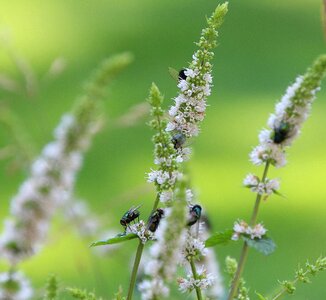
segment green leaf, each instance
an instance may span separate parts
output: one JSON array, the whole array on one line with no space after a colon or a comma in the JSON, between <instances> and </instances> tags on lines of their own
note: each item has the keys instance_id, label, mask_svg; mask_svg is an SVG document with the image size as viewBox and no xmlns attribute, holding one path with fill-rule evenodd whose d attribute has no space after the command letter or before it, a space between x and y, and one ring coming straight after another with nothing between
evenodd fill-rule
<instances>
[{"instance_id":1,"label":"green leaf","mask_svg":"<svg viewBox=\"0 0 326 300\"><path fill-rule=\"evenodd\" d=\"M116 237L105 240L94 242L89 246L92 247L104 245L107 245L120 243L129 240L134 239L138 237L139 236L133 233L129 233L131 234L117 235Z\"/></svg>"},{"instance_id":2,"label":"green leaf","mask_svg":"<svg viewBox=\"0 0 326 300\"><path fill-rule=\"evenodd\" d=\"M259 300L268 300L268 299L259 293L257 292L254 293L258 296Z\"/></svg>"},{"instance_id":3,"label":"green leaf","mask_svg":"<svg viewBox=\"0 0 326 300\"><path fill-rule=\"evenodd\" d=\"M214 234L205 241L205 246L208 247L212 247L216 245L220 245L220 244L224 245L228 244L231 240L233 234L233 230L231 229L227 229L227 230L220 232L218 232Z\"/></svg>"},{"instance_id":4,"label":"green leaf","mask_svg":"<svg viewBox=\"0 0 326 300\"><path fill-rule=\"evenodd\" d=\"M275 190L276 191L273 191L274 194L281 197L285 199L287 199L287 197L283 194Z\"/></svg>"},{"instance_id":5,"label":"green leaf","mask_svg":"<svg viewBox=\"0 0 326 300\"><path fill-rule=\"evenodd\" d=\"M252 239L248 237L242 235L241 238L246 242L248 246L254 248L258 251L265 255L269 255L275 251L276 245L273 240L267 237L262 237L261 239L255 238L257 239Z\"/></svg>"},{"instance_id":6,"label":"green leaf","mask_svg":"<svg viewBox=\"0 0 326 300\"><path fill-rule=\"evenodd\" d=\"M169 73L173 79L175 79L178 83L179 79L179 72L175 69L171 67L169 67Z\"/></svg>"},{"instance_id":7,"label":"green leaf","mask_svg":"<svg viewBox=\"0 0 326 300\"><path fill-rule=\"evenodd\" d=\"M46 293L44 297L44 300L54 300L57 298L58 288L58 284L57 279L55 275L51 274L49 277L49 278L46 285Z\"/></svg>"}]
</instances>

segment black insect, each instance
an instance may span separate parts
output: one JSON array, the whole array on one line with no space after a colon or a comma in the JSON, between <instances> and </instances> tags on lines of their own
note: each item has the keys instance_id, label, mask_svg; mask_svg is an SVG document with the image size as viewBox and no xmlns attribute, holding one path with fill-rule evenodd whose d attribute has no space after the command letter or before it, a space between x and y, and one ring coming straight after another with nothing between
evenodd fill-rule
<instances>
[{"instance_id":1,"label":"black insect","mask_svg":"<svg viewBox=\"0 0 326 300\"><path fill-rule=\"evenodd\" d=\"M181 69L179 72L178 77L179 80L186 80L187 78L186 74L185 73L186 70L185 69Z\"/></svg>"},{"instance_id":2,"label":"black insect","mask_svg":"<svg viewBox=\"0 0 326 300\"><path fill-rule=\"evenodd\" d=\"M289 131L290 131L289 124L285 123L286 122L281 122L281 124L276 128L274 128L274 133L273 142L277 144L279 144L283 142L287 137L288 139Z\"/></svg>"},{"instance_id":3,"label":"black insect","mask_svg":"<svg viewBox=\"0 0 326 300\"><path fill-rule=\"evenodd\" d=\"M191 206L189 212L189 217L188 219L187 226L191 226L193 225L200 219L201 215L202 208L201 206L196 204L196 205Z\"/></svg>"},{"instance_id":4,"label":"black insect","mask_svg":"<svg viewBox=\"0 0 326 300\"><path fill-rule=\"evenodd\" d=\"M140 211L139 213L138 208L142 205L139 205L135 207L131 207L122 217L120 221L120 223L121 225L126 227L127 226L133 221L137 218L139 219Z\"/></svg>"},{"instance_id":5,"label":"black insect","mask_svg":"<svg viewBox=\"0 0 326 300\"><path fill-rule=\"evenodd\" d=\"M186 141L186 136L182 133L180 132L173 135L172 140L171 140L174 146L174 147L176 150L182 148L183 145Z\"/></svg>"},{"instance_id":6,"label":"black insect","mask_svg":"<svg viewBox=\"0 0 326 300\"><path fill-rule=\"evenodd\" d=\"M161 219L164 215L164 213L163 209L159 208L154 212L153 213L150 217L148 222L147 227L149 231L154 232L156 231L159 225Z\"/></svg>"}]
</instances>

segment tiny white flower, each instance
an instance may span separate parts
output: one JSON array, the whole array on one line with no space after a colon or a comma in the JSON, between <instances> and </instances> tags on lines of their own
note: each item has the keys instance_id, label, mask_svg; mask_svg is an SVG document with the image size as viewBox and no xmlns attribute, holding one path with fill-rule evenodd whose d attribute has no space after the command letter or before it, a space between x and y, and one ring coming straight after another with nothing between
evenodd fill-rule
<instances>
[{"instance_id":1,"label":"tiny white flower","mask_svg":"<svg viewBox=\"0 0 326 300\"><path fill-rule=\"evenodd\" d=\"M173 131L176 127L174 123L170 122L167 124L166 131Z\"/></svg>"},{"instance_id":2,"label":"tiny white flower","mask_svg":"<svg viewBox=\"0 0 326 300\"><path fill-rule=\"evenodd\" d=\"M45 147L42 154L47 158L53 159L57 159L62 155L63 149L63 145L58 142L52 142L45 146Z\"/></svg>"},{"instance_id":3,"label":"tiny white flower","mask_svg":"<svg viewBox=\"0 0 326 300\"><path fill-rule=\"evenodd\" d=\"M280 186L280 184L279 180L275 179L270 179L272 180L267 180L265 184L265 188L266 194L270 195L274 192L278 190Z\"/></svg>"},{"instance_id":4,"label":"tiny white flower","mask_svg":"<svg viewBox=\"0 0 326 300\"><path fill-rule=\"evenodd\" d=\"M265 184L261 182L258 185L254 186L251 187L251 191L259 194L262 195L265 193Z\"/></svg>"},{"instance_id":5,"label":"tiny white flower","mask_svg":"<svg viewBox=\"0 0 326 300\"><path fill-rule=\"evenodd\" d=\"M189 102L188 101L188 99L182 94L181 94L177 96L174 100L176 104L177 107L178 105L178 107L183 103Z\"/></svg>"},{"instance_id":6,"label":"tiny white flower","mask_svg":"<svg viewBox=\"0 0 326 300\"><path fill-rule=\"evenodd\" d=\"M203 79L208 83L212 83L212 75L210 73L206 73L205 75L204 73Z\"/></svg>"},{"instance_id":7,"label":"tiny white flower","mask_svg":"<svg viewBox=\"0 0 326 300\"><path fill-rule=\"evenodd\" d=\"M153 240L154 238L154 233L146 229L148 228L143 220L138 221L140 222L130 225L127 226L126 231L127 234L132 233L136 234L139 238L144 245L148 240Z\"/></svg>"},{"instance_id":8,"label":"tiny white flower","mask_svg":"<svg viewBox=\"0 0 326 300\"><path fill-rule=\"evenodd\" d=\"M176 162L178 163L182 163L184 160L182 155L178 155L176 158Z\"/></svg>"},{"instance_id":9,"label":"tiny white flower","mask_svg":"<svg viewBox=\"0 0 326 300\"><path fill-rule=\"evenodd\" d=\"M178 86L182 92L184 92L188 90L189 86L188 82L185 80L180 80L178 84Z\"/></svg>"},{"instance_id":10,"label":"tiny white flower","mask_svg":"<svg viewBox=\"0 0 326 300\"><path fill-rule=\"evenodd\" d=\"M252 174L248 174L244 179L243 181L243 185L247 187L257 186L259 183L259 179L256 175Z\"/></svg>"},{"instance_id":11,"label":"tiny white flower","mask_svg":"<svg viewBox=\"0 0 326 300\"><path fill-rule=\"evenodd\" d=\"M257 238L260 239L266 234L267 230L268 229L265 229L263 225L259 223L254 226L254 228L252 228L251 232L247 234L250 234L251 239Z\"/></svg>"},{"instance_id":12,"label":"tiny white flower","mask_svg":"<svg viewBox=\"0 0 326 300\"><path fill-rule=\"evenodd\" d=\"M263 129L260 133L259 135L259 139L260 143L264 144L267 143L272 142L271 137L272 131L267 129Z\"/></svg>"},{"instance_id":13,"label":"tiny white flower","mask_svg":"<svg viewBox=\"0 0 326 300\"><path fill-rule=\"evenodd\" d=\"M158 171L154 170L151 170L153 171L147 174L148 178L148 182L152 182L156 181L156 179L158 175Z\"/></svg>"},{"instance_id":14,"label":"tiny white flower","mask_svg":"<svg viewBox=\"0 0 326 300\"><path fill-rule=\"evenodd\" d=\"M239 240L240 234L238 233L233 233L232 237L230 238L234 241L238 241Z\"/></svg>"},{"instance_id":15,"label":"tiny white flower","mask_svg":"<svg viewBox=\"0 0 326 300\"><path fill-rule=\"evenodd\" d=\"M163 202L167 202L172 200L173 198L173 192L171 191L163 191L162 193L161 191L160 197L160 201Z\"/></svg>"},{"instance_id":16,"label":"tiny white flower","mask_svg":"<svg viewBox=\"0 0 326 300\"><path fill-rule=\"evenodd\" d=\"M169 115L173 117L177 115L179 107L176 105L175 106L171 106L169 110Z\"/></svg>"},{"instance_id":17,"label":"tiny white flower","mask_svg":"<svg viewBox=\"0 0 326 300\"><path fill-rule=\"evenodd\" d=\"M203 101L200 102L199 101L195 107L195 109L196 111L201 113L205 111L206 109L206 103Z\"/></svg>"},{"instance_id":18,"label":"tiny white flower","mask_svg":"<svg viewBox=\"0 0 326 300\"><path fill-rule=\"evenodd\" d=\"M194 70L187 68L189 69L186 69L184 73L185 73L186 76L192 78L196 77L198 72L195 72Z\"/></svg>"},{"instance_id":19,"label":"tiny white flower","mask_svg":"<svg viewBox=\"0 0 326 300\"><path fill-rule=\"evenodd\" d=\"M144 300L151 300L155 298L166 298L169 294L169 289L164 283L162 279L158 278L152 278L152 280L143 280L138 286L138 288L141 293L141 299Z\"/></svg>"},{"instance_id":20,"label":"tiny white flower","mask_svg":"<svg viewBox=\"0 0 326 300\"><path fill-rule=\"evenodd\" d=\"M233 229L235 233L239 234L244 233L245 233L248 227L248 225L245 221L241 220L236 222L235 221Z\"/></svg>"}]
</instances>

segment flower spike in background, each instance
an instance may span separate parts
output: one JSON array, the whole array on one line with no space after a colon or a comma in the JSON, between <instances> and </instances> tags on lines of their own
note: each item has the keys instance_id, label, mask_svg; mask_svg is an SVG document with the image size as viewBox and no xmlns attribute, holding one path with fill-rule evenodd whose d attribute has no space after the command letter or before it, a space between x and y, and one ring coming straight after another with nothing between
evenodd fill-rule
<instances>
[{"instance_id":1,"label":"flower spike in background","mask_svg":"<svg viewBox=\"0 0 326 300\"><path fill-rule=\"evenodd\" d=\"M257 231L254 235L259 236L264 235L266 231L262 226L258 226L257 221L260 204L264 194L268 195L276 192L279 186L279 182L275 179L271 180L266 177L270 166L281 167L286 164L285 153L286 148L290 146L294 140L299 134L304 121L306 120L310 112L312 103L316 97L316 92L320 89L321 81L325 75L326 71L326 55L321 55L306 72L303 76L297 77L295 83L289 86L285 94L275 108L275 113L271 115L268 121L268 125L269 129L263 129L259 135L260 144L251 152L250 157L251 162L255 165L264 165L264 171L261 179L254 175L250 174L244 179L244 185L257 194L249 226ZM233 300L237 295L242 273L247 259L249 247L249 241L245 240L242 250L238 266L230 290L228 300ZM236 240L242 232L236 230L232 238ZM235 227L240 228L239 224L235 223Z\"/></svg>"}]
</instances>

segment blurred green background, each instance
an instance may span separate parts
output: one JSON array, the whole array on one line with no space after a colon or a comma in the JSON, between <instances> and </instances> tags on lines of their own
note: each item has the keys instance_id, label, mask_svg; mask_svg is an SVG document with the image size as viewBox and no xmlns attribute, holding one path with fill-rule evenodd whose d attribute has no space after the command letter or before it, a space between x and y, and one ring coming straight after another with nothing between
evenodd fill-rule
<instances>
[{"instance_id":1,"label":"blurred green background","mask_svg":"<svg viewBox=\"0 0 326 300\"><path fill-rule=\"evenodd\" d=\"M146 99L151 82L155 81L166 97L166 106L170 105L172 97L176 95L177 89L167 70L171 66L178 69L187 65L195 48L194 44L205 24L205 16L209 16L219 2L209 0L197 1L193 0L165 1L133 0L117 1L35 0L23 1L1 1L0 26L10 30L16 49L27 58L38 74L43 74L54 57L63 56L69 64L60 77L43 88L35 99L25 99L0 90L0 100L7 102L18 115L34 141L38 152L51 139L52 131L63 113L69 110L81 91L82 83L102 59L112 54L127 50L135 54L135 62L111 85L105 106L109 120L120 116L131 106ZM326 50L321 23L321 0L283 0L265 1L230 1L228 16L220 32L219 44L214 61L214 87L201 135L192 143L194 154L189 165L193 183L207 212L212 219L214 230L229 228L237 218L249 219L255 196L241 186L243 177L249 172L262 173L262 169L252 166L248 160L248 154L257 143L257 135L288 85L311 64L315 57ZM269 176L281 178L281 191L287 199L275 196L263 203L259 219L263 220L277 244L277 250L272 256L266 257L252 250L244 273L252 292L270 293L276 286L277 280L290 279L297 265L326 253L326 193L325 189L326 167L326 93L322 89L300 137L288 152L288 164L284 169L273 169ZM115 228L119 228L119 218L133 204L143 203L142 211L146 216L152 204L154 193L149 184L145 184L145 174L153 166L152 157L151 131L144 122L128 129L110 128L110 121L96 138L92 147L86 156L84 167L78 177L77 194L89 201L91 209L103 217ZM127 289L131 259L136 247L135 241L103 258L90 254L89 241L81 240L69 226L63 229L60 217L56 220L46 246L39 255L24 264L23 268L37 288L43 285L49 273L56 273L64 285L94 289L98 295L111 299L120 284ZM19 171L11 175L1 171L1 220L8 214L9 202L25 175ZM314 284L299 286L293 299L326 299L325 273L312 280ZM17 71L4 51L0 50L0 71L19 78ZM237 245L216 248L221 264L228 253L238 258L241 247ZM139 191L129 198L120 196L133 191ZM1 170L5 170L5 162L1 162ZM179 299L190 298L183 294Z\"/></svg>"}]
</instances>

